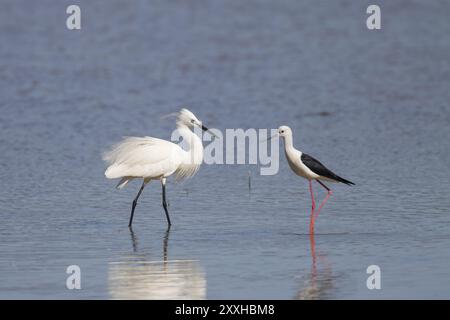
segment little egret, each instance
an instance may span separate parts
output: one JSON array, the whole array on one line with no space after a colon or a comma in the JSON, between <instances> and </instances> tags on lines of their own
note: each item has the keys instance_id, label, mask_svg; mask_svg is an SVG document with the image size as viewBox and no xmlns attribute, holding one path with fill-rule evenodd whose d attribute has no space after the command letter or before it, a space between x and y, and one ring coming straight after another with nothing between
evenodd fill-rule
<instances>
[{"instance_id":1,"label":"little egret","mask_svg":"<svg viewBox=\"0 0 450 320\"><path fill-rule=\"evenodd\" d=\"M298 175L308 180L311 197L312 205L310 220L310 234L314 234L314 223L320 211L332 193L331 189L319 180L334 182L340 182L349 185L354 185L354 183L343 178L337 175L327 168L320 162L314 158L294 148L293 143L292 130L287 126L280 126L277 133L268 139L271 139L280 135L284 140L284 146L286 158L291 169ZM313 192L312 180L316 180L320 185L326 189L327 195L315 213L316 205Z\"/></svg>"},{"instance_id":2,"label":"little egret","mask_svg":"<svg viewBox=\"0 0 450 320\"><path fill-rule=\"evenodd\" d=\"M112 149L104 154L103 158L109 165L105 172L105 176L109 179L121 178L116 187L121 190L129 181L139 178L144 180L142 185L133 201L129 223L129 227L131 227L137 202L146 184L152 180L160 180L162 187L162 203L165 212L168 225L170 227L171 223L167 206L166 197L166 178L175 173L177 181L179 180L193 176L199 168L203 159L203 148L202 141L191 129L198 127L214 136L193 113L183 107L177 114L177 128L178 132L188 146L187 152L177 144L161 139L150 137L128 137L111 148Z\"/></svg>"}]
</instances>

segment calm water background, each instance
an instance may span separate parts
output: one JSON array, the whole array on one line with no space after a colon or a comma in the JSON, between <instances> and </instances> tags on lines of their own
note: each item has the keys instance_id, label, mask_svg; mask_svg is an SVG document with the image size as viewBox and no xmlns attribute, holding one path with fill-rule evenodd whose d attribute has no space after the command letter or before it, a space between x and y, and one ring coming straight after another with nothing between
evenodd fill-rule
<instances>
[{"instance_id":1,"label":"calm water background","mask_svg":"<svg viewBox=\"0 0 450 320\"><path fill-rule=\"evenodd\" d=\"M82 7L82 31L70 32L65 27L65 9L72 1L24 1L0 0L0 178L0 298L284 298L450 298L450 217L449 213L450 111L450 3L446 1L376 1L382 6L382 31L368 31L365 26L367 1L188 1L77 1ZM114 189L115 182L105 179L101 152L125 135L149 135L168 139L174 127L173 120L159 120L160 116L186 105L207 125L217 128L274 128L285 123L293 128L295 146L322 160L329 167L357 184L353 187L333 185L334 195L322 211L316 227L314 264L308 228L310 201L306 182L291 173L283 156L278 176L258 176L258 166L204 165L194 179L181 184L169 183L168 191L173 227L167 234L158 182L148 185L137 209L133 233L127 227L131 202L139 187L137 181L120 191ZM82 271L82 290L69 291L65 287L67 265L78 264ZM381 266L382 290L366 289L366 267L372 264ZM246 172L252 173L252 188L249 193Z\"/></svg>"}]
</instances>

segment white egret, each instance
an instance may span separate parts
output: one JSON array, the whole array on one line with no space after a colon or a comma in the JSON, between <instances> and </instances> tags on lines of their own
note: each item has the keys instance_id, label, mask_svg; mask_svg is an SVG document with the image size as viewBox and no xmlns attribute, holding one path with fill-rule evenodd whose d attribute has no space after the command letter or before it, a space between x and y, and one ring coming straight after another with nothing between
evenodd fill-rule
<instances>
[{"instance_id":1,"label":"white egret","mask_svg":"<svg viewBox=\"0 0 450 320\"><path fill-rule=\"evenodd\" d=\"M287 126L280 126L278 129L278 133L268 139L271 139L280 135L284 140L284 147L286 158L291 169L298 175L308 180L312 203L312 207L310 221L310 234L314 234L314 223L320 211L332 193L331 189L324 184L321 180L333 182L340 182L349 185L354 185L354 183L343 178L337 175L327 168L320 162L314 158L294 148L293 141L292 130ZM316 205L313 192L312 184L312 180L316 180L320 185L326 189L327 195L315 213Z\"/></svg>"},{"instance_id":2,"label":"white egret","mask_svg":"<svg viewBox=\"0 0 450 320\"><path fill-rule=\"evenodd\" d=\"M197 127L212 134L193 113L184 108L178 112L176 125L179 133L188 146L188 150L185 150L178 145L169 141L151 137L128 137L111 148L112 149L104 154L103 158L109 165L105 172L105 176L109 179L121 178L116 187L121 190L129 181L139 178L144 180L141 187L133 201L129 223L129 227L131 227L137 202L146 184L152 180L160 180L162 187L162 202L166 216L169 228L171 223L167 206L166 197L166 178L175 173L177 181L179 180L193 176L199 168L203 159L203 148L202 141L191 129Z\"/></svg>"}]
</instances>

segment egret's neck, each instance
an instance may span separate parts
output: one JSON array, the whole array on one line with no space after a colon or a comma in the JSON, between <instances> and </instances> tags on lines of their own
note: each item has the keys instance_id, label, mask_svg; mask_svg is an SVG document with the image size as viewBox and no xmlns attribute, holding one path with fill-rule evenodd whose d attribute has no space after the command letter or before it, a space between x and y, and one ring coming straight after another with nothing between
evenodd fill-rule
<instances>
[{"instance_id":1,"label":"egret's neck","mask_svg":"<svg viewBox=\"0 0 450 320\"><path fill-rule=\"evenodd\" d=\"M177 123L177 129L179 133L183 138L183 141L188 145L189 149L187 150L188 156L185 161L192 164L201 164L203 160L203 147L201 139L185 125L181 123Z\"/></svg>"},{"instance_id":2,"label":"egret's neck","mask_svg":"<svg viewBox=\"0 0 450 320\"><path fill-rule=\"evenodd\" d=\"M284 137L284 142L285 150L289 150L294 148L293 143L293 139L292 135L288 135Z\"/></svg>"}]
</instances>

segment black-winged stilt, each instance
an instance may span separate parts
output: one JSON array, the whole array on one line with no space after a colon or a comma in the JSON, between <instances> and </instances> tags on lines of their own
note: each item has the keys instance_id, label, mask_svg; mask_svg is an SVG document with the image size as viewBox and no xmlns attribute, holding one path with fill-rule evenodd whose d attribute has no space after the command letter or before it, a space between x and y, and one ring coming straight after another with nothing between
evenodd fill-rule
<instances>
[{"instance_id":1,"label":"black-winged stilt","mask_svg":"<svg viewBox=\"0 0 450 320\"><path fill-rule=\"evenodd\" d=\"M294 148L293 143L292 130L287 126L280 126L278 129L278 133L271 137L272 138L278 135L284 139L284 147L287 160L290 167L296 174L308 180L311 197L312 205L310 220L310 234L314 234L314 223L320 211L332 193L331 189L324 184L321 180L333 182L340 182L349 185L354 185L354 183L339 176L334 173L326 167L319 161L312 157ZM316 206L312 184L312 180L316 180L320 185L326 189L327 195L320 205L317 211L315 211Z\"/></svg>"}]
</instances>

